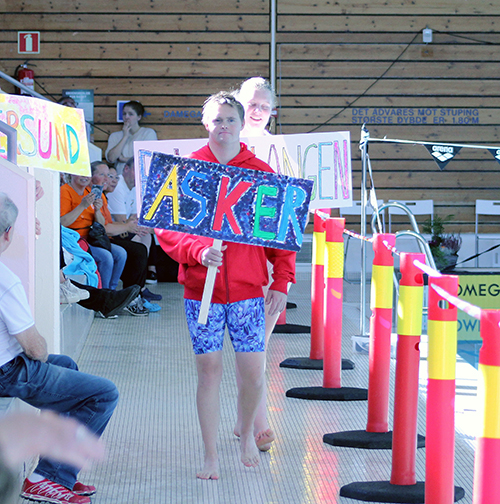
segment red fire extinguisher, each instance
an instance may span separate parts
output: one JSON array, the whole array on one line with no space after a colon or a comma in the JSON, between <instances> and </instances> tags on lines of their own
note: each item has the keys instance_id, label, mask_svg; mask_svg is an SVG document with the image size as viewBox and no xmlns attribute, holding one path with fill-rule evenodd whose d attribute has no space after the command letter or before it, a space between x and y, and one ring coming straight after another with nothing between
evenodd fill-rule
<instances>
[{"instance_id":1,"label":"red fire extinguisher","mask_svg":"<svg viewBox=\"0 0 500 504\"><path fill-rule=\"evenodd\" d=\"M33 70L28 67L28 61L22 64L17 67L15 73L15 77L19 82L25 86L34 90L34 77L35 75ZM16 94L26 95L31 96L28 92L16 87Z\"/></svg>"}]
</instances>

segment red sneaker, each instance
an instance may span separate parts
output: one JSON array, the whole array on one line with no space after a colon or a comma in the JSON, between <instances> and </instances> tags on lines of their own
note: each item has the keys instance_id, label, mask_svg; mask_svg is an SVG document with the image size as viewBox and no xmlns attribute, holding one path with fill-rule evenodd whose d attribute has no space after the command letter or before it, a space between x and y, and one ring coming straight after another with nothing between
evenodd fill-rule
<instances>
[{"instance_id":1,"label":"red sneaker","mask_svg":"<svg viewBox=\"0 0 500 504\"><path fill-rule=\"evenodd\" d=\"M65 487L47 479L41 481L36 483L32 483L27 479L25 479L21 491L21 497L29 500L46 502L56 504L91 504L91 499L87 496L80 496Z\"/></svg>"},{"instance_id":2,"label":"red sneaker","mask_svg":"<svg viewBox=\"0 0 500 504\"><path fill-rule=\"evenodd\" d=\"M78 481L77 481L74 486L72 491L76 494L82 496L91 496L95 494L96 492L96 487L92 485L86 485Z\"/></svg>"}]
</instances>

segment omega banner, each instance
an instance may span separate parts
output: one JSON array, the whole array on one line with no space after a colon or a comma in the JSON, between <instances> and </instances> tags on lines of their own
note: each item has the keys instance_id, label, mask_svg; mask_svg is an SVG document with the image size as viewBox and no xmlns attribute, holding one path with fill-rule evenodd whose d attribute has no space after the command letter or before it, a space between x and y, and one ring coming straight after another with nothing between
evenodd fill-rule
<instances>
[{"instance_id":1,"label":"omega banner","mask_svg":"<svg viewBox=\"0 0 500 504\"><path fill-rule=\"evenodd\" d=\"M471 274L463 274L459 272L459 288L458 297L475 305L481 308L492 309L498 309L500 306L500 275L492 274L481 275ZM481 340L479 329L479 321L458 309L458 340Z\"/></svg>"}]
</instances>

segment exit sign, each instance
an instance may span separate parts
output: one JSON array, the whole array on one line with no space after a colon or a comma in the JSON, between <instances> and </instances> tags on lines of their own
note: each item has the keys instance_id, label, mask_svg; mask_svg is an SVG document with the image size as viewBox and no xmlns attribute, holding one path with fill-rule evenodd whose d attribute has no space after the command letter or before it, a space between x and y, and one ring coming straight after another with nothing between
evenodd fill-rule
<instances>
[{"instance_id":1,"label":"exit sign","mask_svg":"<svg viewBox=\"0 0 500 504\"><path fill-rule=\"evenodd\" d=\"M24 31L22 32L18 32L18 54L40 54L40 32L36 31Z\"/></svg>"}]
</instances>

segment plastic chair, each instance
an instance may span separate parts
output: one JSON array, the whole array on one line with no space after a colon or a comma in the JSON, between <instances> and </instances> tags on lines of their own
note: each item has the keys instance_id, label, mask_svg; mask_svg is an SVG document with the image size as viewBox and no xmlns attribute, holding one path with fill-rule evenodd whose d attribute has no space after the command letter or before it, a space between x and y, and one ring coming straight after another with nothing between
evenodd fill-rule
<instances>
[{"instance_id":1,"label":"plastic chair","mask_svg":"<svg viewBox=\"0 0 500 504\"><path fill-rule=\"evenodd\" d=\"M479 239L492 239L492 237L484 236L479 236L478 227L479 215L500 215L500 200L476 200L475 213L475 253L478 254L479 252ZM475 259L475 265L477 268L479 263L479 259L477 256Z\"/></svg>"},{"instance_id":2,"label":"plastic chair","mask_svg":"<svg viewBox=\"0 0 500 504\"><path fill-rule=\"evenodd\" d=\"M433 199L427 200L409 200L405 201L397 200L389 200L389 202L393 202L397 201L407 206L411 211L413 215L428 215L432 220L433 216ZM388 210L389 218L388 216L389 233L391 233L391 227L392 221L391 217L394 215L406 215L406 212L399 208L393 207L389 207Z\"/></svg>"}]
</instances>

